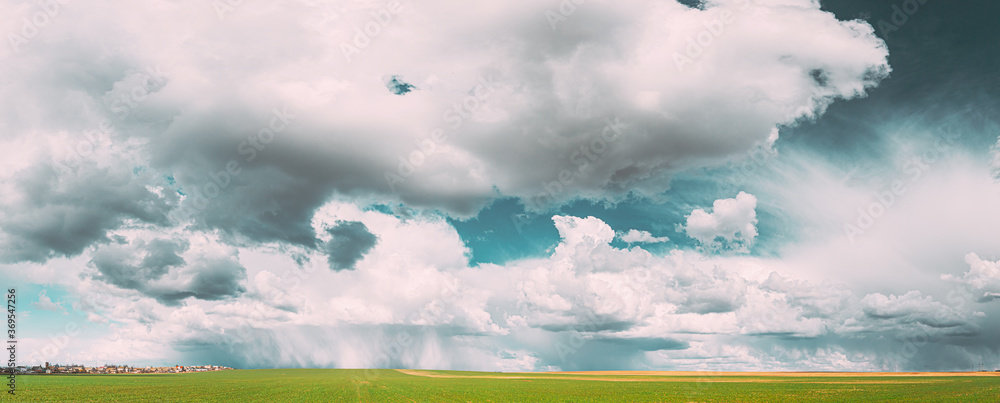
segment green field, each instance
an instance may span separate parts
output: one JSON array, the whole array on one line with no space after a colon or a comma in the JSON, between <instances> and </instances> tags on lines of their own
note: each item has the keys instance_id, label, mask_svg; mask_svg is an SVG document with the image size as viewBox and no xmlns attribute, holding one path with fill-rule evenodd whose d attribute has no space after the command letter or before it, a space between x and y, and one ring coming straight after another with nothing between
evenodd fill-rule
<instances>
[{"instance_id":1,"label":"green field","mask_svg":"<svg viewBox=\"0 0 1000 403\"><path fill-rule=\"evenodd\" d=\"M17 397L4 393L3 401L45 402L90 401L214 401L269 402L303 401L386 402L548 401L559 402L786 402L850 401L877 402L917 401L922 402L1000 402L1000 376L838 376L724 375L704 376L692 374L683 375L594 373L585 375L550 373L497 373L438 371L354 370L285 369L281 370L243 370L182 374L116 375L26 375L17 377Z\"/></svg>"}]
</instances>

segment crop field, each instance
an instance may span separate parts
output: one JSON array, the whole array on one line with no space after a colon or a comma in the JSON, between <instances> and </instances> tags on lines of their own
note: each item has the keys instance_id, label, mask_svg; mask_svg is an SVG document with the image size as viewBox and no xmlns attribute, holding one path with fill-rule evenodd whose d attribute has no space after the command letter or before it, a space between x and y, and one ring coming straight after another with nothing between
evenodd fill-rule
<instances>
[{"instance_id":1,"label":"crop field","mask_svg":"<svg viewBox=\"0 0 1000 403\"><path fill-rule=\"evenodd\" d=\"M616 372L504 373L409 370L278 369L274 370L243 370L177 374L92 375L25 375L17 377L17 396L4 395L0 400L21 402L206 401L277 402L291 401L382 402L535 402L842 402L853 401L876 402L1000 402L1000 374L987 373L943 374L751 373Z\"/></svg>"}]
</instances>

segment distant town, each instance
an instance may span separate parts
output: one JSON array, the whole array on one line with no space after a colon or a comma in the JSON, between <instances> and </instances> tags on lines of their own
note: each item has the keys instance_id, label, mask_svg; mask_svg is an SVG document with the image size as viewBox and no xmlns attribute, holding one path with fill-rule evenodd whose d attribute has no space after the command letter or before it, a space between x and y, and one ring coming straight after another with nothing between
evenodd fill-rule
<instances>
[{"instance_id":1,"label":"distant town","mask_svg":"<svg viewBox=\"0 0 1000 403\"><path fill-rule=\"evenodd\" d=\"M234 368L222 366L209 365L193 366L180 366L154 367L150 366L140 367L125 365L114 365L108 364L101 366L65 365L56 364L50 365L47 361L44 366L19 366L15 367L15 374L133 374L156 373L171 373L202 372L226 370L233 370ZM8 373L9 369L6 368L2 371Z\"/></svg>"}]
</instances>

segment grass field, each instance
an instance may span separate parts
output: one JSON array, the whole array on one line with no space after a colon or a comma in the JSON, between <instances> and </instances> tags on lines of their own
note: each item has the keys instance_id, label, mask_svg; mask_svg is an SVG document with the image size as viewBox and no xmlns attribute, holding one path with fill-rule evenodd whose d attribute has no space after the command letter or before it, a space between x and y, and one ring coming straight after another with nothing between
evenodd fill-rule
<instances>
[{"instance_id":1,"label":"grass field","mask_svg":"<svg viewBox=\"0 0 1000 403\"><path fill-rule=\"evenodd\" d=\"M459 402L476 401L497 402L526 401L579 402L850 402L1000 402L1000 374L964 374L891 374L741 373L594 372L588 373L495 373L447 371L285 369L281 370L243 370L182 374L117 375L18 375L16 398L4 393L3 401L45 402L126 401L219 401L264 402L305 401L316 402Z\"/></svg>"}]
</instances>

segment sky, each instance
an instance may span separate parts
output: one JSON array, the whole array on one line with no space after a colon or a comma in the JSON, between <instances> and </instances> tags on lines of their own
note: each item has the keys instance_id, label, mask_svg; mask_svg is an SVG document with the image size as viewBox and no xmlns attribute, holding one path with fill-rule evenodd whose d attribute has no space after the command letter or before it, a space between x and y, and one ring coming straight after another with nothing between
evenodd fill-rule
<instances>
[{"instance_id":1,"label":"sky","mask_svg":"<svg viewBox=\"0 0 1000 403\"><path fill-rule=\"evenodd\" d=\"M20 364L224 365L239 368L407 368L506 371L598 370L945 371L1000 367L1000 115L1000 35L993 28L1000 4L992 1L732 0L576 0L447 2L294 0L274 4L239 0L121 2L0 0L0 142L0 287L16 289Z\"/></svg>"}]
</instances>

